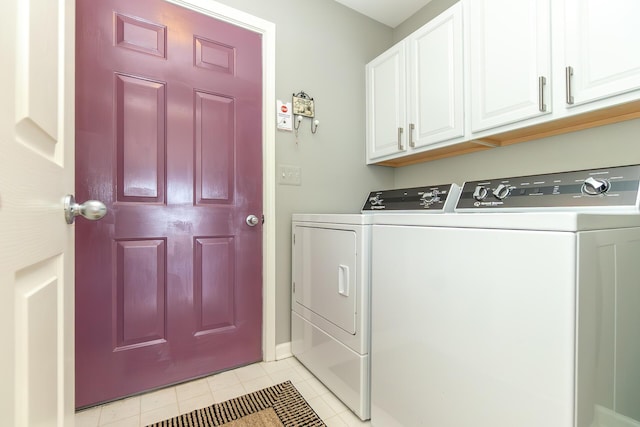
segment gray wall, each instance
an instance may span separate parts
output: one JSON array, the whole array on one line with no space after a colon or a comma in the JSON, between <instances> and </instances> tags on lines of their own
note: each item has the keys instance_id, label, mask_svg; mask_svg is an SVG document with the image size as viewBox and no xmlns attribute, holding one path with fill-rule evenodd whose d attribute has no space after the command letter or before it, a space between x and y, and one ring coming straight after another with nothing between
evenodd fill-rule
<instances>
[{"instance_id":1,"label":"gray wall","mask_svg":"<svg viewBox=\"0 0 640 427\"><path fill-rule=\"evenodd\" d=\"M368 191L393 187L393 169L365 165L365 64L392 44L393 34L392 29L365 17L335 2L327 0L296 1L290 0L218 0L220 2L276 24L276 98L290 103L292 94L303 90L315 99L316 117L320 122L317 134L311 135L309 118L304 120L300 128L298 145L293 133L276 131L276 164L296 165L302 167L302 186L276 185L276 343L282 343L290 341L291 214L295 212L335 213L358 212Z\"/></svg>"},{"instance_id":2,"label":"gray wall","mask_svg":"<svg viewBox=\"0 0 640 427\"><path fill-rule=\"evenodd\" d=\"M457 0L431 0L428 4L393 30L393 35L394 43L400 41L413 32L428 22L453 5L459 1Z\"/></svg>"},{"instance_id":3,"label":"gray wall","mask_svg":"<svg viewBox=\"0 0 640 427\"><path fill-rule=\"evenodd\" d=\"M640 118L629 121L504 147L500 147L484 151L396 169L395 185L399 187L408 187L422 185L429 183L445 183L454 182L462 185L465 180L477 180L513 176L634 164L640 164L640 150L637 146L640 133Z\"/></svg>"},{"instance_id":4,"label":"gray wall","mask_svg":"<svg viewBox=\"0 0 640 427\"><path fill-rule=\"evenodd\" d=\"M375 189L423 185L427 183L462 182L467 180L532 173L538 173L613 165L640 163L640 150L633 147L640 131L640 120L633 121L471 154L395 169L365 165L365 99L364 68L365 64L452 5L456 0L434 0L394 30L329 0L294 1L290 0L216 0L222 3L275 23L277 32L276 55L276 98L289 101L292 93L303 90L315 98L317 119L321 122L317 134L311 135L309 118L301 126L298 145L292 133L276 131L276 164L296 165L302 167L302 186L278 185L276 191L276 288L276 343L290 341L290 280L291 274L290 219L293 212L358 212L365 195Z\"/></svg>"},{"instance_id":5,"label":"gray wall","mask_svg":"<svg viewBox=\"0 0 640 427\"><path fill-rule=\"evenodd\" d=\"M591 168L640 163L640 150L637 146L638 135L640 135L640 119L591 129L466 155L439 160L396 169L394 176L394 184L397 188L435 183L455 182L461 184L466 180L470 180ZM399 41L457 2L456 0L433 0L394 30L394 42Z\"/></svg>"}]
</instances>

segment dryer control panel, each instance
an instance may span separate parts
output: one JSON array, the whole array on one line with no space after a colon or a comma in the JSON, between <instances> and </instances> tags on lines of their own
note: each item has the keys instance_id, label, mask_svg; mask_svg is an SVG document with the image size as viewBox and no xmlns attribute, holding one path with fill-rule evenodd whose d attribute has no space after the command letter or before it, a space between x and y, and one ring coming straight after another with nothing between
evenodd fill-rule
<instances>
[{"instance_id":1,"label":"dryer control panel","mask_svg":"<svg viewBox=\"0 0 640 427\"><path fill-rule=\"evenodd\" d=\"M622 212L620 211L640 212L640 165L617 167L505 178L465 182L455 209L456 212L488 211L512 212L527 212L537 210L562 211Z\"/></svg>"},{"instance_id":2,"label":"dryer control panel","mask_svg":"<svg viewBox=\"0 0 640 427\"><path fill-rule=\"evenodd\" d=\"M370 212L391 211L400 212L430 212L437 213L452 212L458 197L461 188L455 184L447 184L441 185L418 187L391 190L375 191L370 193L365 201L362 211L363 213Z\"/></svg>"}]
</instances>

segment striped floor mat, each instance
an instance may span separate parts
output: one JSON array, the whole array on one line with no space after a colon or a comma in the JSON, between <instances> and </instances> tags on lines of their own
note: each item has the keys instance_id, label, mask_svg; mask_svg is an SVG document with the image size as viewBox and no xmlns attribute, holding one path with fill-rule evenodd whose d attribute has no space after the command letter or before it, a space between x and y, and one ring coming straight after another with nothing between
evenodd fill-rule
<instances>
[{"instance_id":1,"label":"striped floor mat","mask_svg":"<svg viewBox=\"0 0 640 427\"><path fill-rule=\"evenodd\" d=\"M301 426L310 427L327 427L291 383L288 381L283 383L273 386L236 398L150 425L149 427L210 427L215 426L238 427L297 427Z\"/></svg>"}]
</instances>

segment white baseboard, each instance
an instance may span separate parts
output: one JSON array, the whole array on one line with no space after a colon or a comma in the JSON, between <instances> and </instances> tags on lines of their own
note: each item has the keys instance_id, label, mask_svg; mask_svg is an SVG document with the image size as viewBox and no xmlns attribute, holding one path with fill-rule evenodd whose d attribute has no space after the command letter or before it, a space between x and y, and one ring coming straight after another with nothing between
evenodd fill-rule
<instances>
[{"instance_id":1,"label":"white baseboard","mask_svg":"<svg viewBox=\"0 0 640 427\"><path fill-rule=\"evenodd\" d=\"M291 357L293 356L291 349L291 342L285 342L287 343L283 343L276 345L275 354L276 360L279 360Z\"/></svg>"}]
</instances>

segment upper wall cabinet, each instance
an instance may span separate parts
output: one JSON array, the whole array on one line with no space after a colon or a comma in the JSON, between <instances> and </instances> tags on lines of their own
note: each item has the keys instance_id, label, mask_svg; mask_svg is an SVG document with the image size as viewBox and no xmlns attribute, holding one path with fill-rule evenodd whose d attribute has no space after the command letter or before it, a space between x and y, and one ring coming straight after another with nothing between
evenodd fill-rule
<instances>
[{"instance_id":1,"label":"upper wall cabinet","mask_svg":"<svg viewBox=\"0 0 640 427\"><path fill-rule=\"evenodd\" d=\"M459 3L445 12L367 65L366 69L367 91L367 163L373 163L382 160L417 153L435 144L464 137L463 47L462 8Z\"/></svg>"},{"instance_id":2,"label":"upper wall cabinet","mask_svg":"<svg viewBox=\"0 0 640 427\"><path fill-rule=\"evenodd\" d=\"M564 0L563 21L561 27L564 33L565 77L567 83L566 100L567 105L580 105L604 98L635 90L640 88L640 22L640 0Z\"/></svg>"},{"instance_id":3,"label":"upper wall cabinet","mask_svg":"<svg viewBox=\"0 0 640 427\"><path fill-rule=\"evenodd\" d=\"M468 25L470 49L469 71L470 79L471 131L476 132L550 113L552 109L551 100L551 33L549 0L470 0L468 4Z\"/></svg>"},{"instance_id":4,"label":"upper wall cabinet","mask_svg":"<svg viewBox=\"0 0 640 427\"><path fill-rule=\"evenodd\" d=\"M392 166L402 166L551 136L640 117L640 23L640 0L463 0L367 65L367 162Z\"/></svg>"},{"instance_id":5,"label":"upper wall cabinet","mask_svg":"<svg viewBox=\"0 0 640 427\"><path fill-rule=\"evenodd\" d=\"M407 46L409 77L408 91L409 109L409 147L415 149L464 136L463 34L461 5L457 4L408 37L406 42ZM412 123L416 129L411 129Z\"/></svg>"},{"instance_id":6,"label":"upper wall cabinet","mask_svg":"<svg viewBox=\"0 0 640 427\"><path fill-rule=\"evenodd\" d=\"M406 124L406 108L407 104L406 91L406 67L405 42L400 42L378 57L366 66L366 112L367 122L366 126L367 156L368 161L383 158L404 152L406 148L403 135Z\"/></svg>"}]
</instances>

